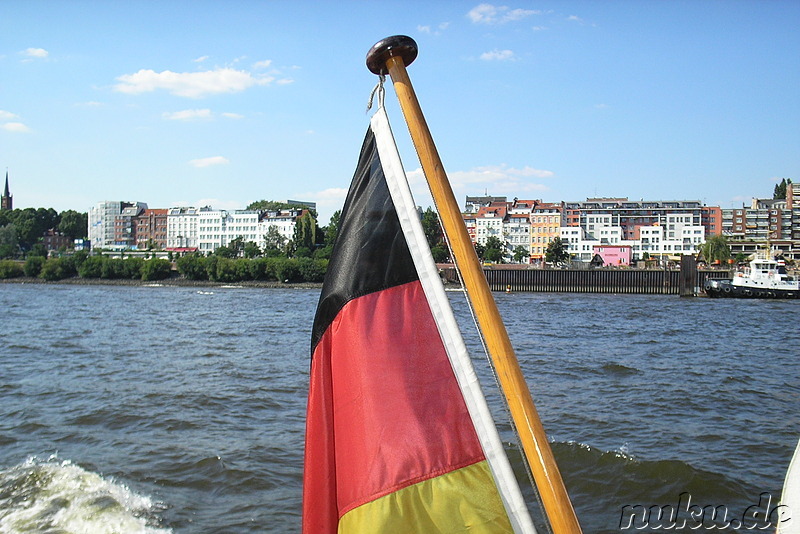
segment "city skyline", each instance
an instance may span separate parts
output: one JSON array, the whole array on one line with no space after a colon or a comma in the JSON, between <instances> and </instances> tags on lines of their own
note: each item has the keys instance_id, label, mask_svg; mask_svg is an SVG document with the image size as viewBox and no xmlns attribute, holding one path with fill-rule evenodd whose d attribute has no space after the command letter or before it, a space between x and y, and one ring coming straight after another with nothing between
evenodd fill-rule
<instances>
[{"instance_id":1,"label":"city skyline","mask_svg":"<svg viewBox=\"0 0 800 534\"><path fill-rule=\"evenodd\" d=\"M559 201L598 197L644 199L693 199L726 209L768 196L783 177L797 181L800 168L800 71L798 64L800 5L793 2L537 2L359 3L217 2L116 4L11 0L0 5L0 16L7 22L0 51L4 78L0 86L0 166L8 167L15 208L48 207L86 211L99 199L139 200L158 207L211 205L219 209L241 209L254 200L299 198L317 202L321 225L341 206L355 166L368 119L364 109L376 79L364 66L365 53L376 40L402 32L418 41L421 55L409 71L458 199L481 194ZM387 86L386 102L402 158L419 206L431 205L392 88Z\"/></svg>"}]
</instances>

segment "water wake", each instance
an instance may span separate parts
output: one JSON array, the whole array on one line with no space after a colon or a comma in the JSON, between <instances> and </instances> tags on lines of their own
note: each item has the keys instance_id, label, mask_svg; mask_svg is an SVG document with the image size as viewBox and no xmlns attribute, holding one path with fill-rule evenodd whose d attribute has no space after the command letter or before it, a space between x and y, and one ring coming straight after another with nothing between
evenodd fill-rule
<instances>
[{"instance_id":1,"label":"water wake","mask_svg":"<svg viewBox=\"0 0 800 534\"><path fill-rule=\"evenodd\" d=\"M56 532L60 534L150 534L171 533L171 529L160 528L155 513L158 507L150 498L138 495L122 485L71 463L53 456L44 461L33 457L13 467L0 471L0 533L31 532Z\"/></svg>"}]
</instances>

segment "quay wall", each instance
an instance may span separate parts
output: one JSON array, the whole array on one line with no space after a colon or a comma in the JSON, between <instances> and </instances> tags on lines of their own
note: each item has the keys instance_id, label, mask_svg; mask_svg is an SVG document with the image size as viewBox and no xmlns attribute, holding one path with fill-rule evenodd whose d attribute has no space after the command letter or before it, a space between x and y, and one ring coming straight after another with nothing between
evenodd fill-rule
<instances>
[{"instance_id":1,"label":"quay wall","mask_svg":"<svg viewBox=\"0 0 800 534\"><path fill-rule=\"evenodd\" d=\"M563 292L682 295L686 296L699 294L707 278L730 278L730 272L722 270L696 270L696 274L680 270L636 269L525 269L495 267L483 269L491 291ZM445 267L440 270L444 281L452 283L460 283L456 269L452 267Z\"/></svg>"}]
</instances>

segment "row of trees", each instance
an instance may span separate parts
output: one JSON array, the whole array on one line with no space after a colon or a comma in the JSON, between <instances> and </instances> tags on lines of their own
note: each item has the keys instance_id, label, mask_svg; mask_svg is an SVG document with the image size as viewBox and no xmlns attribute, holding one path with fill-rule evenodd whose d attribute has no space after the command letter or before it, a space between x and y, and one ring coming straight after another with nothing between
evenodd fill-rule
<instances>
[{"instance_id":1,"label":"row of trees","mask_svg":"<svg viewBox=\"0 0 800 534\"><path fill-rule=\"evenodd\" d=\"M116 258L100 255L92 257L81 251L73 255L51 258L31 256L24 262L9 260L0 260L0 279L14 278L23 276L40 278L51 281L55 281L77 276L86 279L126 279L150 281L163 280L173 275L173 263L165 259L145 259L136 257ZM188 280L223 282L261 281L294 282L322 282L329 261L310 258L287 258L283 257L247 259L243 258L233 259L216 256L207 257L197 254L180 257L176 263L178 273Z\"/></svg>"},{"instance_id":2,"label":"row of trees","mask_svg":"<svg viewBox=\"0 0 800 534\"><path fill-rule=\"evenodd\" d=\"M25 209L4 210L0 211L0 258L13 258L24 257L31 253L38 256L47 255L41 242L44 233L51 229L73 239L86 237L88 228L88 214L69 210L58 213L52 208L23 208Z\"/></svg>"},{"instance_id":3,"label":"row of trees","mask_svg":"<svg viewBox=\"0 0 800 534\"><path fill-rule=\"evenodd\" d=\"M119 258L112 258L105 256L89 256L85 251L79 251L74 254L55 258L46 258L42 256L30 255L24 263L12 260L0 260L0 278L12 278L24 276L40 278L51 281L55 281L78 276L82 278L122 279L153 280L162 280L171 276L172 266L170 261L165 259Z\"/></svg>"}]
</instances>

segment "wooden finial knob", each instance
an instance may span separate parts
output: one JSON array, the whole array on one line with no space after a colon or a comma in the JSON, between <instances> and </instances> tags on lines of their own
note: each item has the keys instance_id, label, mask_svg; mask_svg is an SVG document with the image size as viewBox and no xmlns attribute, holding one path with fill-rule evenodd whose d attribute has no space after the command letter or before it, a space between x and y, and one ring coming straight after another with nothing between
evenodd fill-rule
<instances>
[{"instance_id":1,"label":"wooden finial knob","mask_svg":"<svg viewBox=\"0 0 800 534\"><path fill-rule=\"evenodd\" d=\"M402 59L405 66L409 65L414 61L418 53L417 43L410 37L402 35L397 35L385 38L375 44L369 51L366 58L366 65L371 72L378 75L384 75L388 73L386 63L389 58L398 56Z\"/></svg>"}]
</instances>

